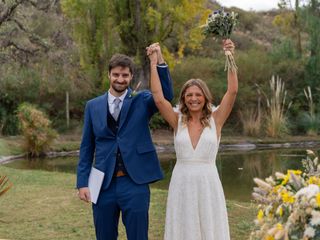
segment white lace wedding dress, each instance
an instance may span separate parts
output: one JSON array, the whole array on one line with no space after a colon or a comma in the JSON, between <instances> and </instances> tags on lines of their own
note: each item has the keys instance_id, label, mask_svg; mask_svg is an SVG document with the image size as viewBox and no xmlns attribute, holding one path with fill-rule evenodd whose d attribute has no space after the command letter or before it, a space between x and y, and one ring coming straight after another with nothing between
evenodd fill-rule
<instances>
[{"instance_id":1,"label":"white lace wedding dress","mask_svg":"<svg viewBox=\"0 0 320 240\"><path fill-rule=\"evenodd\" d=\"M180 116L177 130L174 141L177 161L173 171L170 183L167 204L165 230L164 240L230 240L226 206L223 189L221 184L216 166L216 156L218 151L219 141L217 137L214 119L211 116L210 123L211 127L206 127L202 133L195 149L193 148L187 127L182 125Z\"/></svg>"}]
</instances>

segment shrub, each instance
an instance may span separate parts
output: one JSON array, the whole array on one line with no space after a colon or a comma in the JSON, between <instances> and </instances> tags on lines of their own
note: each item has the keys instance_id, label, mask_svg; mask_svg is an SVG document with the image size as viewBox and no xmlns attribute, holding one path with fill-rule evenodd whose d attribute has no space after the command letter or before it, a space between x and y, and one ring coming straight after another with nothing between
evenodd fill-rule
<instances>
[{"instance_id":1,"label":"shrub","mask_svg":"<svg viewBox=\"0 0 320 240\"><path fill-rule=\"evenodd\" d=\"M22 133L24 137L26 150L31 157L39 156L45 153L45 152L49 147L52 142L57 136L56 131L51 128L51 123L49 119L45 115L45 114L32 105L27 103L22 103L18 108L18 117L20 122L21 128Z\"/></svg>"},{"instance_id":2,"label":"shrub","mask_svg":"<svg viewBox=\"0 0 320 240\"><path fill-rule=\"evenodd\" d=\"M161 113L156 113L152 118L149 125L151 130L160 129L168 129L169 127L169 125L160 114Z\"/></svg>"}]
</instances>

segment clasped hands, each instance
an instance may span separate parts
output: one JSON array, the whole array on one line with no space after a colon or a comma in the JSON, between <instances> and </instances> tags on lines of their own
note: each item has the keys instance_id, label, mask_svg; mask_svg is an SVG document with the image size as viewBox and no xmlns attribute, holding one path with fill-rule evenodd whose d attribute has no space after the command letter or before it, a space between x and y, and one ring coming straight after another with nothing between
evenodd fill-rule
<instances>
[{"instance_id":1,"label":"clasped hands","mask_svg":"<svg viewBox=\"0 0 320 240\"><path fill-rule=\"evenodd\" d=\"M147 47L146 50L147 56L148 56L150 60L150 64L154 65L164 63L164 59L163 59L160 46L158 42L156 42ZM224 41L223 39L223 50L226 52L230 52L233 56L235 51L235 46L233 42L229 39L225 39Z\"/></svg>"},{"instance_id":2,"label":"clasped hands","mask_svg":"<svg viewBox=\"0 0 320 240\"><path fill-rule=\"evenodd\" d=\"M149 58L151 66L152 65L153 65L165 63L163 58L160 46L158 42L151 44L150 46L146 47L146 53Z\"/></svg>"}]
</instances>

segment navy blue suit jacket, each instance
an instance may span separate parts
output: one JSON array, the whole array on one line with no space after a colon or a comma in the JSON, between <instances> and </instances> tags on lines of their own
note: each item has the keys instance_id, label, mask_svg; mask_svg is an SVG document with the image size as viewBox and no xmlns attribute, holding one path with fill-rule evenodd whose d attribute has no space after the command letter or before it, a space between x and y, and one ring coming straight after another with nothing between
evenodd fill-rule
<instances>
[{"instance_id":1,"label":"navy blue suit jacket","mask_svg":"<svg viewBox=\"0 0 320 240\"><path fill-rule=\"evenodd\" d=\"M80 148L80 156L77 171L77 188L87 187L90 171L92 166L104 172L105 176L103 188L107 188L111 181L115 166L117 149L119 147L126 170L128 174L136 184L140 184L149 183L163 178L163 176L149 129L149 122L152 115L158 111L150 91L142 91L133 96L130 88L122 104L119 126L116 136L108 126L107 117L108 106L107 95L108 93L88 101L85 108L85 112L82 141ZM158 67L158 71L160 78L165 98L171 101L173 97L172 83L169 71L167 67Z\"/></svg>"}]
</instances>

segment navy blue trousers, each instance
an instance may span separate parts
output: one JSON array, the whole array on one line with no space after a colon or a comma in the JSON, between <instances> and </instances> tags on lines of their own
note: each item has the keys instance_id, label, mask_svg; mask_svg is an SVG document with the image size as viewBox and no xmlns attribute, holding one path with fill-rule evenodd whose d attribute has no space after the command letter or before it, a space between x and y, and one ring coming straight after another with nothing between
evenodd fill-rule
<instances>
[{"instance_id":1,"label":"navy blue trousers","mask_svg":"<svg viewBox=\"0 0 320 240\"><path fill-rule=\"evenodd\" d=\"M116 240L118 236L118 226L120 213L121 211L123 224L125 225L127 237L128 240L148 240L148 214L150 198L150 192L148 184L139 185L133 182L129 176L119 177L113 178L108 188L104 190L101 190L97 204L92 204L94 222L97 240Z\"/></svg>"}]
</instances>

